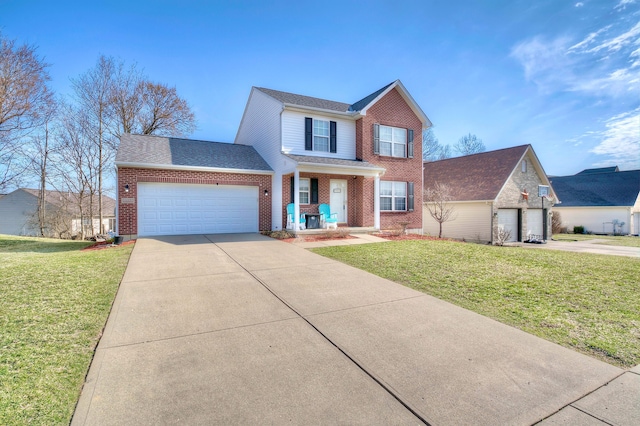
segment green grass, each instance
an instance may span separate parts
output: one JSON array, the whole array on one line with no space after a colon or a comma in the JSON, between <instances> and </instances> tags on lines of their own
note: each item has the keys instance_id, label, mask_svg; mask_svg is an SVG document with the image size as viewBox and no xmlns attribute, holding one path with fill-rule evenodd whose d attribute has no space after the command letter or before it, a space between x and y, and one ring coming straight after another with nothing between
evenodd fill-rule
<instances>
[{"instance_id":1,"label":"green grass","mask_svg":"<svg viewBox=\"0 0 640 426\"><path fill-rule=\"evenodd\" d=\"M587 234L555 234L552 239L559 241L584 241L597 239L598 240L603 240L595 244L611 245L616 246L636 247L640 248L640 237L630 236L607 236Z\"/></svg>"},{"instance_id":2,"label":"green grass","mask_svg":"<svg viewBox=\"0 0 640 426\"><path fill-rule=\"evenodd\" d=\"M510 247L497 247L447 241L412 240L374 244L320 248L312 251L338 260L516 327L533 334L621 367L629 367L640 364L640 259L612 256Z\"/></svg>"},{"instance_id":3,"label":"green grass","mask_svg":"<svg viewBox=\"0 0 640 426\"><path fill-rule=\"evenodd\" d=\"M25 424L68 424L70 420L95 348L131 252L132 246L90 251L79 251L91 243L0 235L0 353L0 425Z\"/></svg>"}]
</instances>

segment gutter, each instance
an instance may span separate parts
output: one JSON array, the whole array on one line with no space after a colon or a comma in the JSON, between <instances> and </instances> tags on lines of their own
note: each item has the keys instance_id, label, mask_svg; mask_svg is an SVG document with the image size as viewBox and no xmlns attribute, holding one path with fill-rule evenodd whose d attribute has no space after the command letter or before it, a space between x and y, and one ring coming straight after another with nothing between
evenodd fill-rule
<instances>
[{"instance_id":1,"label":"gutter","mask_svg":"<svg viewBox=\"0 0 640 426\"><path fill-rule=\"evenodd\" d=\"M276 173L271 170L262 170L240 169L230 168L214 167L192 166L157 164L130 162L115 162L116 167L138 168L143 169L175 170L188 171L218 172L225 173L251 174L266 175L273 175Z\"/></svg>"}]
</instances>

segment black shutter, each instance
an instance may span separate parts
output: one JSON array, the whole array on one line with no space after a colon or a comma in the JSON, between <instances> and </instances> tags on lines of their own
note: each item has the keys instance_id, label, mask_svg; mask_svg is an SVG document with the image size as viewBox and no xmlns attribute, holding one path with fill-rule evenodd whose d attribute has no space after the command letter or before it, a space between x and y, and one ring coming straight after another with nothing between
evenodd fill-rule
<instances>
[{"instance_id":1,"label":"black shutter","mask_svg":"<svg viewBox=\"0 0 640 426\"><path fill-rule=\"evenodd\" d=\"M310 197L310 203L313 204L318 204L318 179L316 178L311 178L310 181L310 188L311 192Z\"/></svg>"},{"instance_id":2,"label":"black shutter","mask_svg":"<svg viewBox=\"0 0 640 426\"><path fill-rule=\"evenodd\" d=\"M414 132L412 129L408 129L408 139L407 154L408 158L413 158L414 156L414 140L413 142L414 136Z\"/></svg>"},{"instance_id":3,"label":"black shutter","mask_svg":"<svg viewBox=\"0 0 640 426\"><path fill-rule=\"evenodd\" d=\"M313 119L306 116L305 121L305 150L313 150L312 135L313 137Z\"/></svg>"},{"instance_id":4,"label":"black shutter","mask_svg":"<svg viewBox=\"0 0 640 426\"><path fill-rule=\"evenodd\" d=\"M295 188L294 187L294 176L291 176L290 181L290 203L294 203L294 192Z\"/></svg>"},{"instance_id":5,"label":"black shutter","mask_svg":"<svg viewBox=\"0 0 640 426\"><path fill-rule=\"evenodd\" d=\"M414 183L412 182L407 182L407 208L410 212L414 211Z\"/></svg>"},{"instance_id":6,"label":"black shutter","mask_svg":"<svg viewBox=\"0 0 640 426\"><path fill-rule=\"evenodd\" d=\"M373 134L374 150L374 154L379 154L380 152L379 130L379 124L373 124Z\"/></svg>"},{"instance_id":7,"label":"black shutter","mask_svg":"<svg viewBox=\"0 0 640 426\"><path fill-rule=\"evenodd\" d=\"M330 152L332 153L336 153L337 151L336 129L336 122L334 121L330 121Z\"/></svg>"}]
</instances>

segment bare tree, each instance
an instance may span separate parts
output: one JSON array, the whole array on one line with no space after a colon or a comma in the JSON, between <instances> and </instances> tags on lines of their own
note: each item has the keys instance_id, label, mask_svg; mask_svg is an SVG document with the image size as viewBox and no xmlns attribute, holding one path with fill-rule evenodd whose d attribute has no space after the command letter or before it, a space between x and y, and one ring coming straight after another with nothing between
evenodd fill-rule
<instances>
[{"instance_id":1,"label":"bare tree","mask_svg":"<svg viewBox=\"0 0 640 426\"><path fill-rule=\"evenodd\" d=\"M439 225L439 233L438 237L442 239L442 233L443 223L455 220L456 216L455 209L451 202L454 200L454 195L453 191L449 185L438 183L440 182L436 182L432 185L424 190L424 201L431 216Z\"/></svg>"},{"instance_id":2,"label":"bare tree","mask_svg":"<svg viewBox=\"0 0 640 426\"><path fill-rule=\"evenodd\" d=\"M15 40L9 40L0 34L0 191L16 182L27 166L22 160L19 139L43 123L43 117L48 109L52 100L52 94L47 85L50 79L47 69L49 65L36 55L36 48L28 45L17 46Z\"/></svg>"},{"instance_id":3,"label":"bare tree","mask_svg":"<svg viewBox=\"0 0 640 426\"><path fill-rule=\"evenodd\" d=\"M449 145L441 145L438 140L433 131L432 127L427 130L423 132L422 151L423 149L423 161L427 162L436 161L452 157L451 156L451 150Z\"/></svg>"},{"instance_id":4,"label":"bare tree","mask_svg":"<svg viewBox=\"0 0 640 426\"><path fill-rule=\"evenodd\" d=\"M159 83L154 83L146 81L143 84L142 90L143 108L140 115L141 133L146 135L155 134L169 136L182 136L190 133L195 130L195 117L188 104L185 100L179 97L175 88Z\"/></svg>"},{"instance_id":5,"label":"bare tree","mask_svg":"<svg viewBox=\"0 0 640 426\"><path fill-rule=\"evenodd\" d=\"M481 139L477 138L477 136L470 133L462 137L458 141L453 147L456 152L461 155L468 155L483 152L487 149Z\"/></svg>"}]
</instances>

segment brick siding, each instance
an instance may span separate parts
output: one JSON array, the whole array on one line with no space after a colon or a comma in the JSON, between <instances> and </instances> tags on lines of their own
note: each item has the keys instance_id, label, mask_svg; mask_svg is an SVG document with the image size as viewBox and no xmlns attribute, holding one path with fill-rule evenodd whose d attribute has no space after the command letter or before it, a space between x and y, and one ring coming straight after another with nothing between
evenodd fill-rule
<instances>
[{"instance_id":1,"label":"brick siding","mask_svg":"<svg viewBox=\"0 0 640 426\"><path fill-rule=\"evenodd\" d=\"M255 186L259 186L259 230L271 230L271 197L264 197L264 189L272 193L271 183L272 179L271 175L192 171L127 168L118 168L118 199L120 203L118 209L119 233L123 235L137 235L137 207L138 203L137 194L137 182L179 183L190 184L209 184ZM122 202L124 198L134 198L135 204L127 204ZM129 193L125 192L125 185L129 185Z\"/></svg>"}]
</instances>

